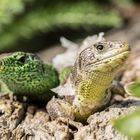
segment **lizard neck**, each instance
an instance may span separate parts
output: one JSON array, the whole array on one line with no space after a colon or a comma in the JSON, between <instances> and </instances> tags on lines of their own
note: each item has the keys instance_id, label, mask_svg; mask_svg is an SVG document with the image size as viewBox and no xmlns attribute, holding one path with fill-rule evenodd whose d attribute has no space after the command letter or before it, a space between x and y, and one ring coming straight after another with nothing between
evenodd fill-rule
<instances>
[{"instance_id":1,"label":"lizard neck","mask_svg":"<svg viewBox=\"0 0 140 140\"><path fill-rule=\"evenodd\" d=\"M111 94L106 92L106 91L110 85L113 79L115 74L113 73L105 73L97 71L94 71L89 74L88 74L84 77L83 78L80 83L78 83L75 87L76 91L76 95L74 100L73 103L73 104L75 107L76 108L75 113L76 116L80 116L82 118L86 118L85 115L87 115L87 116L92 113L90 112L95 112L96 110L104 105L106 105L109 101L111 97Z\"/></svg>"},{"instance_id":2,"label":"lizard neck","mask_svg":"<svg viewBox=\"0 0 140 140\"><path fill-rule=\"evenodd\" d=\"M76 89L77 95L81 96L82 100L86 100L87 102L87 99L93 101L91 102L95 101L96 103L96 100L100 100L108 87L109 87L114 77L114 73L105 73L97 71L94 71L90 73L83 77L83 78L80 83L77 84Z\"/></svg>"}]
</instances>

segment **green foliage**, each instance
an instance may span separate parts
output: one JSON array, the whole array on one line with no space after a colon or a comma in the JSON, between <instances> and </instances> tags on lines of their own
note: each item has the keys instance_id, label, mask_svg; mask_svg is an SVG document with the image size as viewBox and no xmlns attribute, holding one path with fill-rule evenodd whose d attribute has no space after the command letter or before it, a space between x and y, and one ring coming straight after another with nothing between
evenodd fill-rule
<instances>
[{"instance_id":1,"label":"green foliage","mask_svg":"<svg viewBox=\"0 0 140 140\"><path fill-rule=\"evenodd\" d=\"M1 17L0 24L0 51L5 50L17 44L17 42L24 40L28 40L32 39L35 35L43 33L47 33L56 29L61 28L66 28L66 27L74 29L79 29L81 28L90 30L90 27L117 27L121 25L122 21L121 17L117 14L117 12L113 10L106 5L101 4L91 0L66 0L62 0L58 1L54 0L50 1L44 0L36 1L38 0L12 0L12 3L7 0L1 0L0 3L0 14L2 18Z\"/></svg>"},{"instance_id":2,"label":"green foliage","mask_svg":"<svg viewBox=\"0 0 140 140\"><path fill-rule=\"evenodd\" d=\"M114 127L118 130L125 135L131 137L129 138L133 138L133 140L139 140L140 138L140 109L136 110L135 112L124 117L122 117L114 121Z\"/></svg>"},{"instance_id":3,"label":"green foliage","mask_svg":"<svg viewBox=\"0 0 140 140\"><path fill-rule=\"evenodd\" d=\"M88 31L100 28L101 29L108 27L110 28L122 26L123 20L120 16L116 10L116 8L112 6L112 2L118 5L121 4L127 5L127 3L131 4L132 0L103 0L97 1L99 0L58 0L60 1L54 0L50 0L52 1L46 0L12 0L12 2L9 0L0 0L0 52L7 50L19 44L22 46L22 42L29 42L31 45L30 41L36 36L44 33L46 34L52 32L54 32L59 29L74 29L79 30L83 29Z\"/></svg>"},{"instance_id":4,"label":"green foliage","mask_svg":"<svg viewBox=\"0 0 140 140\"><path fill-rule=\"evenodd\" d=\"M128 92L132 94L133 96L138 97L140 98L140 81L135 81L135 82L128 84L126 88L127 88Z\"/></svg>"},{"instance_id":5,"label":"green foliage","mask_svg":"<svg viewBox=\"0 0 140 140\"><path fill-rule=\"evenodd\" d=\"M124 117L122 117L114 121L114 127L118 130L123 134L129 137L134 139L135 140L139 140L140 138L140 109L136 110L135 112ZM133 95L133 96L138 97L140 98L140 81L136 81L127 85L126 90Z\"/></svg>"},{"instance_id":6,"label":"green foliage","mask_svg":"<svg viewBox=\"0 0 140 140\"><path fill-rule=\"evenodd\" d=\"M12 0L12 2L11 2L8 0L0 0L0 31L1 33L4 27L4 25L7 25L13 22L16 16L24 12L25 8L25 4L30 1L28 0Z\"/></svg>"},{"instance_id":7,"label":"green foliage","mask_svg":"<svg viewBox=\"0 0 140 140\"><path fill-rule=\"evenodd\" d=\"M23 6L23 1L21 0L14 0L11 2L8 1L10 0L1 0L0 3L0 26L3 26L1 25L11 23L14 17L14 15L15 15L22 12L24 7Z\"/></svg>"}]
</instances>

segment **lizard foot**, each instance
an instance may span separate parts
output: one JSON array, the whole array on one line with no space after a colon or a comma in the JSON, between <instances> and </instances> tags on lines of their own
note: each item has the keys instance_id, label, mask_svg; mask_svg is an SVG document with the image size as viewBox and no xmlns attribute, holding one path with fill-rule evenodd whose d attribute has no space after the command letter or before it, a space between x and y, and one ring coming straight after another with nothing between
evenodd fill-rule
<instances>
[{"instance_id":1,"label":"lizard foot","mask_svg":"<svg viewBox=\"0 0 140 140\"><path fill-rule=\"evenodd\" d=\"M54 97L48 102L48 103L46 107L48 113L51 118L54 119L61 117L68 118L72 120L74 120L74 113L72 105L67 102L66 101L62 99L58 99Z\"/></svg>"}]
</instances>

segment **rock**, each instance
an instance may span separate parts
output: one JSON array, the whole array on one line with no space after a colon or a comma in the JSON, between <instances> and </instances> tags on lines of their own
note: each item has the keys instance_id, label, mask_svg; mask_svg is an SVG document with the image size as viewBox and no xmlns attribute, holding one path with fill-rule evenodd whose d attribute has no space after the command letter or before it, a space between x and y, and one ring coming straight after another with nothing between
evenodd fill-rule
<instances>
[{"instance_id":1,"label":"rock","mask_svg":"<svg viewBox=\"0 0 140 140\"><path fill-rule=\"evenodd\" d=\"M110 106L106 109L104 111L98 112L90 116L87 121L89 124L79 129L77 133L75 133L74 138L76 140L112 140L128 140L127 137L126 137L122 135L114 129L112 125L112 121L116 118L120 117L121 115L125 115L130 113L134 111L137 106L140 106L140 101L129 97L129 98L119 102L117 102L114 104Z\"/></svg>"}]
</instances>

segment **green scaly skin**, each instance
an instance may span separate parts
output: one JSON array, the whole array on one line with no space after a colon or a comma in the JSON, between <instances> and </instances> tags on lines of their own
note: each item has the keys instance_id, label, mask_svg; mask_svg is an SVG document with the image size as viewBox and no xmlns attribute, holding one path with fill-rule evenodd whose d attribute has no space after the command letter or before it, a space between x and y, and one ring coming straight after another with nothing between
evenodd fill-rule
<instances>
[{"instance_id":1,"label":"green scaly skin","mask_svg":"<svg viewBox=\"0 0 140 140\"><path fill-rule=\"evenodd\" d=\"M60 87L59 85L60 93L59 95L61 95L61 92L65 93L66 97L71 95L72 97L70 101L66 102L65 100L57 99L54 98L48 103L47 108L49 114L52 118L63 117L68 117L72 119L74 119L78 121L84 121L86 120L88 116L97 111L101 108L108 104L111 98L111 94L110 89L112 81L124 63L130 52L130 49L127 43L117 42L113 42L110 41L106 42L101 42L97 43L90 47L83 50L79 55L74 65L67 81L64 85ZM71 93L74 93L73 97L71 94ZM69 91L66 89L70 89Z\"/></svg>"},{"instance_id":2,"label":"green scaly skin","mask_svg":"<svg viewBox=\"0 0 140 140\"><path fill-rule=\"evenodd\" d=\"M21 52L14 52L16 53L12 53L1 55L0 60L0 72L1 90L3 91L7 91L12 94L18 96L18 97L27 96L29 100L36 101L46 101L50 99L54 94L54 93L50 91L50 89L55 87L58 86L59 82L58 75L56 71L52 66L48 64L44 64L42 60L34 54Z\"/></svg>"}]
</instances>

